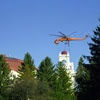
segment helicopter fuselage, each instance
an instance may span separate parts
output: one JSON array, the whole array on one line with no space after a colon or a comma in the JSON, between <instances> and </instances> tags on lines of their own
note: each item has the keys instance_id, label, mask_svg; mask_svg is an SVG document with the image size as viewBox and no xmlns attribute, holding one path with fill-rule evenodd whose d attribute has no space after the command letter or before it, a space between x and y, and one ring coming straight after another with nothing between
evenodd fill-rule
<instances>
[{"instance_id":1,"label":"helicopter fuselage","mask_svg":"<svg viewBox=\"0 0 100 100\"><path fill-rule=\"evenodd\" d=\"M83 38L70 38L72 37L64 38L57 39L53 42L56 44L60 43L59 42L59 41L63 42L64 41L68 41L69 44L69 41L76 40L84 40L89 36L87 35Z\"/></svg>"}]
</instances>

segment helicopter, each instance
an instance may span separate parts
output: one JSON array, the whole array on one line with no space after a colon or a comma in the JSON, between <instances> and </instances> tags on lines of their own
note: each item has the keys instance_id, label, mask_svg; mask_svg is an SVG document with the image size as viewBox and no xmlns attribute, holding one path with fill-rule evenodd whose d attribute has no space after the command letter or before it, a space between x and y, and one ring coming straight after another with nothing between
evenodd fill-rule
<instances>
[{"instance_id":1,"label":"helicopter","mask_svg":"<svg viewBox=\"0 0 100 100\"><path fill-rule=\"evenodd\" d=\"M64 40L66 45L67 44L68 44L68 46L70 41L79 40L84 40L89 36L87 35L86 34L84 38L73 38L68 35L63 34L65 33L60 32L59 31L60 35L56 35L50 34L49 35L53 36L62 37L60 38L55 40L54 42L55 44L59 44L59 41L63 42ZM75 33L74 31L72 34Z\"/></svg>"}]
</instances>

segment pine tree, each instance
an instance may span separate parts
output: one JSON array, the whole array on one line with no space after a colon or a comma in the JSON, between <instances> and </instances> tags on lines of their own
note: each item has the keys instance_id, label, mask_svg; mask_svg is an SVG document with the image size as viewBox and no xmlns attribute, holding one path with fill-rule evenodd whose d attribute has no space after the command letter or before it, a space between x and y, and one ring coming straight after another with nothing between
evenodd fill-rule
<instances>
[{"instance_id":1,"label":"pine tree","mask_svg":"<svg viewBox=\"0 0 100 100\"><path fill-rule=\"evenodd\" d=\"M52 91L50 87L49 86L48 82L46 81L40 81L39 79L35 93L35 100L53 100L52 96L51 95Z\"/></svg>"},{"instance_id":2,"label":"pine tree","mask_svg":"<svg viewBox=\"0 0 100 100\"><path fill-rule=\"evenodd\" d=\"M24 59L24 63L22 67L20 67L19 76L20 77L16 78L15 82L11 90L10 96L10 100L29 100L27 99L31 100L35 100L35 96L33 95L35 95L35 91L37 86L36 74L35 70L34 61L32 59L31 55L28 53L26 53Z\"/></svg>"},{"instance_id":3,"label":"pine tree","mask_svg":"<svg viewBox=\"0 0 100 100\"><path fill-rule=\"evenodd\" d=\"M19 68L19 76L20 76L22 72L23 74L26 70L26 68L24 67L29 66L30 69L33 73L35 78L36 76L36 72L37 74L36 69L34 64L34 60L33 60L31 55L28 53L26 53L24 59L24 64L23 62L22 66L23 67L19 66L20 70Z\"/></svg>"},{"instance_id":4,"label":"pine tree","mask_svg":"<svg viewBox=\"0 0 100 100\"><path fill-rule=\"evenodd\" d=\"M34 60L33 60L31 55L28 53L26 53L24 59L24 63L23 70L26 64L27 65L28 65L31 70L34 70L35 69Z\"/></svg>"},{"instance_id":5,"label":"pine tree","mask_svg":"<svg viewBox=\"0 0 100 100\"><path fill-rule=\"evenodd\" d=\"M75 78L76 84L75 85L76 93L78 100L89 100L88 95L87 97L88 93L88 90L90 78L90 73L84 66L84 61L82 57L81 57L79 61L77 70ZM87 86L88 86L88 87L87 88Z\"/></svg>"},{"instance_id":6,"label":"pine tree","mask_svg":"<svg viewBox=\"0 0 100 100\"><path fill-rule=\"evenodd\" d=\"M89 43L90 50L91 56L88 57L89 59L90 64L89 67L88 67L91 73L90 76L91 74L91 78L90 83L91 87L89 88L91 95L92 93L91 100L100 100L100 25L98 26L97 27L95 31L92 32L94 32L94 36L91 38L92 42L93 43Z\"/></svg>"},{"instance_id":7,"label":"pine tree","mask_svg":"<svg viewBox=\"0 0 100 100\"><path fill-rule=\"evenodd\" d=\"M78 77L78 75L76 80L78 84L79 93L78 91L78 100L100 100L100 25L98 26L97 27L95 31L93 31L94 33L93 37L91 38L92 42L90 43L89 44L89 45L91 56L86 56L87 59L88 57L89 63L90 64L84 64L84 67L87 69L87 72L86 71L86 70L84 71L84 69L82 69L82 73L83 71L84 73L85 71L85 73ZM89 80L86 79L88 76L89 75L89 76ZM85 76L85 80L84 79L84 74L85 74L86 78ZM88 72L87 74L88 71L89 73L88 75Z\"/></svg>"},{"instance_id":8,"label":"pine tree","mask_svg":"<svg viewBox=\"0 0 100 100\"><path fill-rule=\"evenodd\" d=\"M76 100L76 97L74 93L74 89L72 88L72 84L73 84L71 80L71 78L69 74L69 72L68 74L62 63L60 63L57 65L56 74L56 79L53 87L54 91L54 95L52 96L54 96L54 100Z\"/></svg>"},{"instance_id":9,"label":"pine tree","mask_svg":"<svg viewBox=\"0 0 100 100\"><path fill-rule=\"evenodd\" d=\"M38 89L38 93L37 94L41 93L41 91L43 95L40 94L40 98L44 99L43 98L45 99L43 100L53 100L51 95L53 91L52 90L53 84L55 80L54 77L55 71L54 67L55 67L52 62L50 58L48 57L47 57L40 63L39 68L37 75L38 81L39 79ZM41 86L41 90L39 89ZM42 99L37 99L40 100Z\"/></svg>"},{"instance_id":10,"label":"pine tree","mask_svg":"<svg viewBox=\"0 0 100 100\"><path fill-rule=\"evenodd\" d=\"M36 79L35 79L32 71L28 65L26 65L25 68L24 73L21 73L20 77L16 79L18 80L15 81L15 84L13 86L11 91L9 100L36 100L35 97L35 91L37 86L37 82Z\"/></svg>"},{"instance_id":11,"label":"pine tree","mask_svg":"<svg viewBox=\"0 0 100 100\"><path fill-rule=\"evenodd\" d=\"M100 65L100 25L98 26L97 26L96 30L92 32L94 32L94 35L91 39L93 43L89 43L90 50L91 54L91 56L89 56L89 59L90 63L93 63L97 65Z\"/></svg>"},{"instance_id":12,"label":"pine tree","mask_svg":"<svg viewBox=\"0 0 100 100\"><path fill-rule=\"evenodd\" d=\"M38 77L40 81L46 81L50 83L48 84L52 84L53 79L54 81L53 76L55 72L54 67L54 66L50 58L48 57L46 57L40 64L38 72Z\"/></svg>"},{"instance_id":13,"label":"pine tree","mask_svg":"<svg viewBox=\"0 0 100 100\"><path fill-rule=\"evenodd\" d=\"M7 99L8 91L9 93L8 89L9 91L10 79L10 71L8 66L4 59L4 58L1 54L0 56L0 100L6 100Z\"/></svg>"}]
</instances>

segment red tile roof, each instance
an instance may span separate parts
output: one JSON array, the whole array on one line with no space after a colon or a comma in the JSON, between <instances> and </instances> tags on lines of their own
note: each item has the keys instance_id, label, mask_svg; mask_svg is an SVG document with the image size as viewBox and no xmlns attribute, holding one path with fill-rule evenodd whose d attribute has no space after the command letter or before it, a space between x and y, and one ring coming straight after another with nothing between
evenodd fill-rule
<instances>
[{"instance_id":1,"label":"red tile roof","mask_svg":"<svg viewBox=\"0 0 100 100\"><path fill-rule=\"evenodd\" d=\"M8 57L4 56L4 58L10 69L11 70L18 71L20 69L19 66L22 67L22 64L24 64L24 61L22 60L10 57ZM36 67L35 70L38 70Z\"/></svg>"},{"instance_id":2,"label":"red tile roof","mask_svg":"<svg viewBox=\"0 0 100 100\"><path fill-rule=\"evenodd\" d=\"M20 69L19 66L22 67L22 64L24 64L24 62L25 61L14 58L10 57L4 57L4 58L6 62L9 66L11 70L18 71Z\"/></svg>"}]
</instances>

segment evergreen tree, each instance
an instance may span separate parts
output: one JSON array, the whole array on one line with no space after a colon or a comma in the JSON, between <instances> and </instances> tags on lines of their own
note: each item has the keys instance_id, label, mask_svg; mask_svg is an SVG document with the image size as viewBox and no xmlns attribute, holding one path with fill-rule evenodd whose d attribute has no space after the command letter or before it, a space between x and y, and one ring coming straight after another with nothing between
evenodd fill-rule
<instances>
[{"instance_id":1,"label":"evergreen tree","mask_svg":"<svg viewBox=\"0 0 100 100\"><path fill-rule=\"evenodd\" d=\"M10 83L10 76L9 78L10 75L10 71L8 66L4 59L4 58L1 54L0 57L0 100L7 100L7 97Z\"/></svg>"},{"instance_id":2,"label":"evergreen tree","mask_svg":"<svg viewBox=\"0 0 100 100\"><path fill-rule=\"evenodd\" d=\"M53 84L54 93L53 98L54 96L54 100L76 100L76 95L75 97L73 86L72 88L73 81L72 83L71 78L69 74L69 72L68 74L65 68L62 63L60 63L57 65L56 74L56 79L54 85Z\"/></svg>"},{"instance_id":3,"label":"evergreen tree","mask_svg":"<svg viewBox=\"0 0 100 100\"><path fill-rule=\"evenodd\" d=\"M98 26L97 26L96 30L94 32L94 36L91 38L92 42L93 43L89 43L90 50L91 54L92 55L88 57L89 59L90 64L89 67L88 67L91 73L90 72L91 78L90 83L91 87L89 88L91 95L92 93L91 100L100 100L100 25Z\"/></svg>"},{"instance_id":4,"label":"evergreen tree","mask_svg":"<svg viewBox=\"0 0 100 100\"><path fill-rule=\"evenodd\" d=\"M52 62L50 58L48 57L46 57L40 64L38 72L38 77L40 81L47 81L49 84L50 86L54 80L54 76L53 78L55 72L53 63Z\"/></svg>"},{"instance_id":5,"label":"evergreen tree","mask_svg":"<svg viewBox=\"0 0 100 100\"><path fill-rule=\"evenodd\" d=\"M31 70L34 70L35 69L34 60L33 60L31 55L28 53L26 53L24 59L24 64L22 68L24 69L25 65L28 65Z\"/></svg>"},{"instance_id":6,"label":"evergreen tree","mask_svg":"<svg viewBox=\"0 0 100 100\"><path fill-rule=\"evenodd\" d=\"M46 81L40 81L39 79L35 93L35 100L53 100L52 96L51 95L52 91L50 87L49 86L48 82Z\"/></svg>"},{"instance_id":7,"label":"evergreen tree","mask_svg":"<svg viewBox=\"0 0 100 100\"><path fill-rule=\"evenodd\" d=\"M32 59L31 55L28 53L26 53L24 59L24 63L22 67L20 67L19 77L16 79L14 84L11 90L10 96L10 100L29 100L27 99L31 100L35 100L35 95L34 97L37 86L36 74L35 70L34 61Z\"/></svg>"},{"instance_id":8,"label":"evergreen tree","mask_svg":"<svg viewBox=\"0 0 100 100\"><path fill-rule=\"evenodd\" d=\"M97 26L96 30L92 32L94 32L94 34L92 38L91 37L92 43L89 43L89 45L91 56L86 56L87 59L88 57L89 63L90 64L84 64L84 66L88 71L86 72L86 69L85 72L83 68L82 71L82 73L85 73L81 75L83 76L78 76L80 77L77 76L76 80L78 84L79 93L78 94L78 99L81 100L100 100L100 25L98 26ZM89 75L90 79L88 81L87 78L88 80L88 75ZM86 76L84 81L84 75ZM89 72L89 74L87 73L88 72Z\"/></svg>"},{"instance_id":9,"label":"evergreen tree","mask_svg":"<svg viewBox=\"0 0 100 100\"><path fill-rule=\"evenodd\" d=\"M42 91L42 94L44 94L39 96L43 99L44 97L44 100L53 100L51 95L53 91L52 91L54 80L55 82L55 76L54 78L55 71L54 67L55 67L52 62L50 58L48 57L46 57L40 64L39 69L37 75L37 77L39 81L38 88L42 88L40 89L42 90L38 89L38 93L37 94L39 94L40 92L40 95ZM42 99L37 99L40 100Z\"/></svg>"},{"instance_id":10,"label":"evergreen tree","mask_svg":"<svg viewBox=\"0 0 100 100\"><path fill-rule=\"evenodd\" d=\"M16 83L14 84L11 91L9 100L36 100L35 97L35 91L37 86L37 82L36 79L35 79L32 71L28 65L25 65L25 69L23 74L22 72L19 78L16 78L18 79L14 82Z\"/></svg>"},{"instance_id":11,"label":"evergreen tree","mask_svg":"<svg viewBox=\"0 0 100 100\"><path fill-rule=\"evenodd\" d=\"M92 63L96 64L96 65L100 65L100 25L98 26L97 27L95 31L92 32L94 32L94 36L91 38L92 42L93 43L89 43L90 50L91 56L87 57L89 58L89 62ZM100 66L98 66L98 67L99 67Z\"/></svg>"},{"instance_id":12,"label":"evergreen tree","mask_svg":"<svg viewBox=\"0 0 100 100\"><path fill-rule=\"evenodd\" d=\"M88 95L87 97L88 93L88 90L90 77L90 73L84 66L84 61L82 57L81 57L79 61L77 70L75 78L76 84L75 85L76 93L78 100L89 100ZM88 88L87 86L88 84Z\"/></svg>"}]
</instances>

